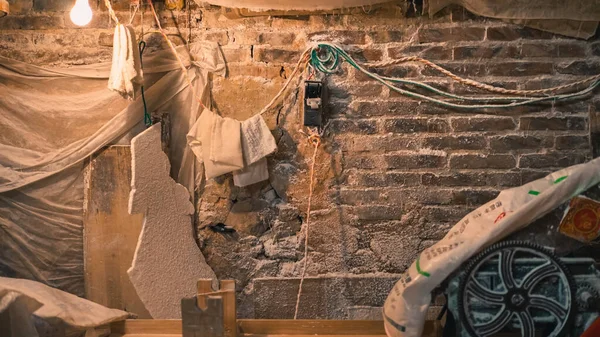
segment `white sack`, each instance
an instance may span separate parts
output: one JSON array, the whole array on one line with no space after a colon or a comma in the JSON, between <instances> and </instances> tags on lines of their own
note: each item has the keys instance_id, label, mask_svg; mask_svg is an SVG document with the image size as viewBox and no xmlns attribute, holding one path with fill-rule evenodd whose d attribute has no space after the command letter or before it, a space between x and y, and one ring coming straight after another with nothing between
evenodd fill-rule
<instances>
[{"instance_id":1,"label":"white sack","mask_svg":"<svg viewBox=\"0 0 600 337\"><path fill-rule=\"evenodd\" d=\"M115 309L111 309L79 297L47 286L38 282L28 280L0 277L0 317L0 321L9 322L9 326L0 327L1 335L7 337L38 337L35 327L35 320L34 316L53 323L61 322L76 330L84 331L90 329L116 321L124 320L130 315L126 312Z\"/></svg>"},{"instance_id":2,"label":"white sack","mask_svg":"<svg viewBox=\"0 0 600 337\"><path fill-rule=\"evenodd\" d=\"M502 191L497 198L480 207L466 216L450 230L446 236L431 247L420 253L416 261L411 265L402 278L391 291L384 305L384 321L386 332L389 337L421 337L428 307L431 300L431 291L464 262L483 248L526 226L568 200L600 182L600 157L587 163L573 166L553 173L543 178L519 187ZM430 253L436 250L436 254Z\"/></svg>"}]
</instances>

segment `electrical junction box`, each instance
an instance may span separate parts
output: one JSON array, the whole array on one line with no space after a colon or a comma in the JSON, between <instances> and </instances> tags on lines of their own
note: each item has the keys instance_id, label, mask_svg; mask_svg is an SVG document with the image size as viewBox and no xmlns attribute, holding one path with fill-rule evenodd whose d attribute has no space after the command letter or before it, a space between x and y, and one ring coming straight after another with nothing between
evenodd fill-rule
<instances>
[{"instance_id":1,"label":"electrical junction box","mask_svg":"<svg viewBox=\"0 0 600 337\"><path fill-rule=\"evenodd\" d=\"M323 82L319 81L305 81L304 90L304 126L315 127L321 127L323 122L323 112L326 95L326 88Z\"/></svg>"}]
</instances>

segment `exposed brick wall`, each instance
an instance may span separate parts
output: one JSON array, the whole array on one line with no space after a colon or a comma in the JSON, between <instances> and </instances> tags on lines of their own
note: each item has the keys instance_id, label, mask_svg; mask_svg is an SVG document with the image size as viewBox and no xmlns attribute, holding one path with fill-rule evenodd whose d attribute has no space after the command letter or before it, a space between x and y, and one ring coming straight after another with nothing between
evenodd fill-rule
<instances>
[{"instance_id":1,"label":"exposed brick wall","mask_svg":"<svg viewBox=\"0 0 600 337\"><path fill-rule=\"evenodd\" d=\"M550 104L506 110L463 112L409 99L386 89L345 64L339 74L328 77L330 126L317 156L316 184L311 225L308 275L330 277L310 282L310 288L343 287L328 308L304 305L301 317L339 318L351 316L353 306L380 306L392 283L390 279L407 268L418 252L442 237L450 226L477 206L495 197L500 190L529 182L559 168L583 162L592 156L589 115L594 116L599 105L597 97L554 105ZM219 42L228 63L229 77L213 79L212 92L216 108L222 115L244 119L259 111L276 93L307 44L320 40L343 44L359 62L395 59L408 55L421 55L460 75L513 89L535 89L579 79L600 72L600 40L581 41L478 17L457 8L444 11L434 18L403 18L400 11L385 10L355 15L306 16L294 18L260 17L231 20L223 17L218 7L200 7L191 4L192 13L160 11L160 16L173 41L180 44L189 37L192 42L206 39ZM279 144L279 152L269 160L272 181L242 189L233 187L230 176L207 182L198 195L198 222L200 243L208 261L220 277L237 279L242 317L290 317L295 296L288 296L301 271L304 237L299 231L306 218L309 161L313 150L298 132L300 118L294 94L284 109L266 116ZM105 9L98 7L90 26L76 29L70 22L67 11L74 1L34 0L13 5L13 14L0 20L0 54L37 64L53 66L109 61L111 54L112 32ZM384 75L419 79L456 93L473 94L474 89L452 82L435 71L420 65L408 64L377 70ZM218 220L238 228L238 234L229 237L209 232L204 226ZM362 300L353 287L375 287L375 301ZM165 48L157 33L145 35L150 49ZM115 1L119 16L128 19L127 1ZM153 30L148 12L143 19L145 32ZM287 295L280 302L276 299L277 284ZM141 19L138 15L133 21L139 32ZM257 278L271 278L256 283Z\"/></svg>"}]
</instances>

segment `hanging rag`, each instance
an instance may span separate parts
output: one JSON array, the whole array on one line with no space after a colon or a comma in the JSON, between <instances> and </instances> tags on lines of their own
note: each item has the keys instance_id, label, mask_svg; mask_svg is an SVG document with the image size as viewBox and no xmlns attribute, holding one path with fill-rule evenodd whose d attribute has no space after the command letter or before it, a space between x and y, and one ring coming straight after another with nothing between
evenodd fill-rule
<instances>
[{"instance_id":1,"label":"hanging rag","mask_svg":"<svg viewBox=\"0 0 600 337\"><path fill-rule=\"evenodd\" d=\"M187 134L188 144L197 157L199 161L203 162L205 167L205 175L207 179L212 178L244 168L244 161L242 152L241 135L241 122L230 118L222 118L206 108Z\"/></svg>"},{"instance_id":2,"label":"hanging rag","mask_svg":"<svg viewBox=\"0 0 600 337\"><path fill-rule=\"evenodd\" d=\"M244 187L262 181L267 180L269 177L266 157L277 150L277 146L275 140L262 115L256 115L241 123L241 134L242 148L244 160L244 168L233 173L234 184L239 187Z\"/></svg>"},{"instance_id":3,"label":"hanging rag","mask_svg":"<svg viewBox=\"0 0 600 337\"><path fill-rule=\"evenodd\" d=\"M113 43L113 54L112 65L108 85L109 89L120 93L124 98L133 99L135 92L134 84L143 84L143 75L138 47L135 37L134 28L130 25L117 24L115 28Z\"/></svg>"}]
</instances>

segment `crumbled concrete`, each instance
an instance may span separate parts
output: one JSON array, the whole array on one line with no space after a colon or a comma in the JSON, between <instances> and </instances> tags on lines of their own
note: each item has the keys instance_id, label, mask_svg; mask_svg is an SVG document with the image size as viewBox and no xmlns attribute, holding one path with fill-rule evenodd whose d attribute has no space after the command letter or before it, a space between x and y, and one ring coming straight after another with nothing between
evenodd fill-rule
<instances>
[{"instance_id":1,"label":"crumbled concrete","mask_svg":"<svg viewBox=\"0 0 600 337\"><path fill-rule=\"evenodd\" d=\"M169 176L170 164L161 147L161 124L156 124L132 139L132 188L130 196L129 213L145 213L145 218L143 227L132 264L128 274L140 298L154 319L172 319L181 318L180 304L182 298L195 296L197 290L196 281L201 278L216 280L216 275L206 261L195 241L191 218L195 210L189 199L189 193L185 187L177 183Z\"/></svg>"}]
</instances>

